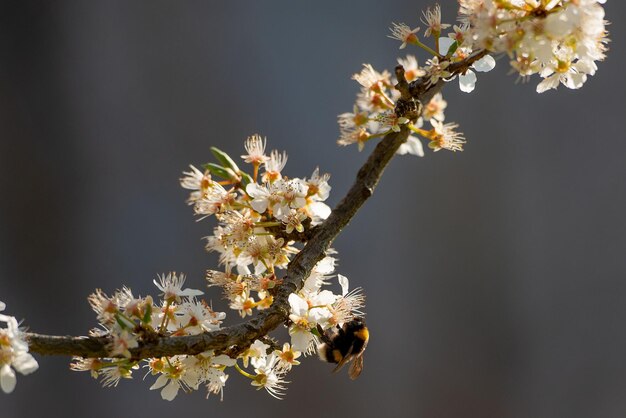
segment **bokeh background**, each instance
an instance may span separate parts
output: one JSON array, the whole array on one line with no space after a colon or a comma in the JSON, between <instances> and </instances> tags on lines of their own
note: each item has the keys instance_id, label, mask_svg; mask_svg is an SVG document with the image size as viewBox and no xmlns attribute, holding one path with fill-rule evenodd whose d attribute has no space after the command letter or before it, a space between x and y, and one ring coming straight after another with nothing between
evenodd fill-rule
<instances>
[{"instance_id":1,"label":"bokeh background","mask_svg":"<svg viewBox=\"0 0 626 418\"><path fill-rule=\"evenodd\" d=\"M148 416L299 416L525 418L623 417L626 413L626 169L624 56L617 41L607 59L582 90L535 93L536 82L516 85L503 56L494 72L480 76L476 92L461 94L455 82L446 88L447 120L459 122L469 141L464 153L428 153L425 158L399 157L392 162L375 194L335 243L340 256L340 272L365 289L371 338L362 375L355 383L312 357L292 372L286 400L278 402L234 373L228 382L223 403L198 391L169 403L148 390L154 379L142 373L112 389L103 389L87 375L68 371L68 358L39 358L40 370L30 377L19 377L15 393L0 396L2 418ZM6 1L0 3L0 299L35 332L81 335L97 324L85 298L98 286L108 292L127 284L138 294L158 293L151 283L158 273L173 270L187 272L189 287L204 288L204 270L216 267L216 256L204 253L202 237L211 232L212 221L195 222L177 180L190 163L197 165L210 160L209 146L215 145L236 156L243 153L243 140L255 131L268 136L269 147L288 151L287 176L308 176L316 166L332 174L332 206L343 196L369 151L336 147L336 115L350 110L358 86L349 77L368 61L378 68L391 68L402 51L386 36L390 21L404 21L414 26L430 1L285 1ZM606 6L612 40L624 39L625 3L611 0ZM443 3L445 22L455 17L455 1ZM207 294L217 308L227 309L214 288Z\"/></svg>"}]
</instances>

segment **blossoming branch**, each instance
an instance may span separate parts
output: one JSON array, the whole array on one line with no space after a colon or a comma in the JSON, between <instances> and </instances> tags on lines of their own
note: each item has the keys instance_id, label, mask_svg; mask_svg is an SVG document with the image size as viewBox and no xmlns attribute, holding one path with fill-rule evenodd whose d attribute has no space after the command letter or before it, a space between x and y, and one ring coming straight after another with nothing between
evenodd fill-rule
<instances>
[{"instance_id":1,"label":"blossoming branch","mask_svg":"<svg viewBox=\"0 0 626 418\"><path fill-rule=\"evenodd\" d=\"M200 221L214 216L218 223L206 240L206 250L219 253L219 268L206 271L207 286L220 288L229 308L247 321L224 328L226 314L202 298L203 291L185 287L186 276L172 272L160 275L154 282L159 296L137 296L126 286L109 295L98 289L88 298L100 324L85 337L60 337L25 332L14 317L0 314L0 321L7 326L0 329L0 387L8 394L16 387L15 371L27 375L39 367L31 353L73 356L71 370L88 372L105 386L115 386L142 367L155 378L150 389L159 390L163 399L173 400L179 392L203 389L222 398L229 374L237 374L279 399L285 394L287 373L305 357L317 352L323 360L336 364L335 371L350 363L350 377L356 378L363 368L363 354L370 337L364 319L365 292L359 287L350 290L348 278L336 273L337 261L331 243L373 192L387 164L396 153L424 156L423 139L431 150L462 151L466 141L457 124L445 122L447 103L440 92L445 84L458 78L461 91L474 91L478 73L495 68L494 55L507 56L513 71L524 81L537 74L543 79L537 86L538 93L560 86L579 89L595 72L606 51L607 38L602 0L459 0L458 25L443 23L439 5L425 11L421 19L425 29L403 23L392 23L389 37L400 42L400 49L416 47L428 54L423 67L413 54L399 59L394 72L376 70L368 63L352 78L361 86L352 111L338 115L340 145L356 144L361 151L369 140L382 138L360 170L353 186L333 211L325 202L330 192L329 175L317 169L307 177L289 177L284 174L288 154L277 151L266 152L267 140L256 133L245 141L240 163L219 149L211 148L215 161L184 171L180 185L191 193L187 201ZM289 341L278 341L269 334L281 325L288 327Z\"/></svg>"}]
</instances>

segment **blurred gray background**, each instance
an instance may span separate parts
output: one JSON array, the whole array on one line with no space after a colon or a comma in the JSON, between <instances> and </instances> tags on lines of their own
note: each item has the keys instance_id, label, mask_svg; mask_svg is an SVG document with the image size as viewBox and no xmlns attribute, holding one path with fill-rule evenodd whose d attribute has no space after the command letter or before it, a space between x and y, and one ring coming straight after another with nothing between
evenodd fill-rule
<instances>
[{"instance_id":1,"label":"blurred gray background","mask_svg":"<svg viewBox=\"0 0 626 418\"><path fill-rule=\"evenodd\" d=\"M535 94L536 78L529 85L515 84L504 56L494 72L481 75L475 93L462 94L454 82L445 90L448 120L458 122L469 140L464 153L428 153L426 158L398 157L388 168L377 192L335 243L340 256L340 272L365 289L371 338L362 375L355 383L312 357L292 372L286 399L280 402L250 386L241 376L231 374L222 403L199 392L167 402L148 390L154 379L140 372L114 389L104 389L87 375L68 371L68 358L39 358L40 372L20 378L12 396L0 395L0 415L4 418L32 417L191 416L319 417L332 415L496 418L623 417L626 413L626 188L626 169L624 56L618 42L583 89ZM0 5L0 300L35 332L82 335L97 323L85 297L99 286L109 293L125 284L141 295L158 293L151 282L157 273L175 270L189 274L188 286L202 289L204 270L216 267L216 256L204 253L202 237L210 233L214 221L195 222L177 180L190 163L198 165L210 160L209 146L215 145L238 157L248 134L268 135L269 147L288 151L287 176L308 176L317 165L332 175L331 205L339 202L372 147L359 154L355 148L337 148L336 114L350 110L358 87L349 77L365 62L391 70L399 53L398 43L387 38L389 22L402 20L414 26L430 1L291 2L123 1L4 1ZM625 3L611 0L606 6L612 40L624 39ZM444 2L444 21L453 21L455 2ZM217 308L227 309L214 288L207 294Z\"/></svg>"}]
</instances>

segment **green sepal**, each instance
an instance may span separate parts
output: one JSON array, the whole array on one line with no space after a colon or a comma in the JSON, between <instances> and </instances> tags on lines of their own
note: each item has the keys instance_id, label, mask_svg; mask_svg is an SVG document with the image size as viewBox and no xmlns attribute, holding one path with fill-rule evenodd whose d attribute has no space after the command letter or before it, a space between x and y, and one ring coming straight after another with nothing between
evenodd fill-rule
<instances>
[{"instance_id":1,"label":"green sepal","mask_svg":"<svg viewBox=\"0 0 626 418\"><path fill-rule=\"evenodd\" d=\"M152 305L150 304L146 306L146 311L142 319L142 322L146 324L150 324L152 319Z\"/></svg>"},{"instance_id":2,"label":"green sepal","mask_svg":"<svg viewBox=\"0 0 626 418\"><path fill-rule=\"evenodd\" d=\"M121 316L116 314L115 317L116 321L118 324L122 329L123 330L125 330L129 328L129 324L125 321L124 320Z\"/></svg>"},{"instance_id":3,"label":"green sepal","mask_svg":"<svg viewBox=\"0 0 626 418\"><path fill-rule=\"evenodd\" d=\"M215 157L224 167L229 168L235 173L241 172L236 164L228 154L215 147L209 148Z\"/></svg>"},{"instance_id":4,"label":"green sepal","mask_svg":"<svg viewBox=\"0 0 626 418\"><path fill-rule=\"evenodd\" d=\"M450 57L455 53L459 46L457 41L455 41L449 48L447 54L446 52L446 57Z\"/></svg>"}]
</instances>

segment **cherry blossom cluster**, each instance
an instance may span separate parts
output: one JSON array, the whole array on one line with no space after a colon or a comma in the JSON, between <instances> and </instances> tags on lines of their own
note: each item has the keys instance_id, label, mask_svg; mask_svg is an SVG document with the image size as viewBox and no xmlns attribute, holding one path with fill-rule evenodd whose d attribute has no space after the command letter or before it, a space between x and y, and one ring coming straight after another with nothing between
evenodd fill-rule
<instances>
[{"instance_id":1,"label":"cherry blossom cluster","mask_svg":"<svg viewBox=\"0 0 626 418\"><path fill-rule=\"evenodd\" d=\"M303 353L309 354L315 352L321 332L350 320L356 315L362 315L364 297L359 289L349 293L347 277L338 275L342 295L321 289L333 277L335 258L328 256L316 265L302 290L289 296L291 341L279 346L273 339L257 340L231 357L223 353L205 352L198 355L179 355L141 360L133 358L132 351L143 341L153 341L159 337L195 335L220 329L226 313L214 311L205 301L196 299L204 293L198 290L184 288L185 276L172 273L162 275L154 283L160 291L161 302L156 303L151 296L136 298L126 286L109 296L99 289L88 298L102 327L91 331L91 336L108 338L108 358L75 358L71 368L77 371L89 371L94 378L100 377L104 386L116 386L122 378L130 378L141 363L157 378L151 389L161 391L162 399L173 400L181 389L187 393L205 387L208 394L219 394L222 399L229 366L250 380L252 385L279 399L286 389L285 377ZM207 163L202 171L193 166L181 180L181 186L191 191L188 201L201 220L214 214L218 222L207 242L206 250L219 252L224 271L208 270L207 277L209 286L219 286L230 307L244 317L273 306L275 293L282 282L276 270L286 267L292 255L299 251L296 245L307 241L307 233L330 215L330 208L323 202L329 195L328 175L321 175L317 168L309 178L289 178L281 174L287 159L286 154L275 151L265 155L266 140L254 134L244 143L247 154L242 156L244 162L253 165L250 174L240 169L231 157L218 149L211 149L219 163Z\"/></svg>"},{"instance_id":2,"label":"cherry blossom cluster","mask_svg":"<svg viewBox=\"0 0 626 418\"><path fill-rule=\"evenodd\" d=\"M241 170L231 158L220 150L212 149L220 165L206 163L204 172L192 166L181 180L181 185L191 191L188 202L200 218L215 214L219 224L207 239L206 250L219 252L224 271L208 270L207 277L210 286L220 287L231 309L238 311L241 317L253 314L254 309L263 310L273 305L275 290L283 283L276 270L286 268L291 257L299 251L296 245L307 241L307 233L330 215L331 210L324 202L328 197L331 188L328 183L329 175L321 174L317 168L309 178L288 178L282 174L288 156L283 152L273 151L266 155L266 140L255 134L245 141L246 154L241 156L245 162L252 165L251 175ZM295 365L299 364L296 359L303 353L308 354L315 352L319 342L320 332L348 321L356 315L361 315L365 299L359 288L349 293L347 277L338 275L342 294L335 294L322 286L330 284L337 260L329 254L316 265L300 291L289 296L290 315L289 328L292 342L283 344L282 349L269 350L270 346L258 340L240 356L243 360L243 367L235 366L241 374L251 379L254 386L264 387L272 396L280 397L285 389L284 375ZM245 370L249 362L254 370Z\"/></svg>"},{"instance_id":3,"label":"cherry blossom cluster","mask_svg":"<svg viewBox=\"0 0 626 418\"><path fill-rule=\"evenodd\" d=\"M272 289L281 283L275 270L286 268L291 256L299 251L293 244L306 241L307 232L329 216L331 210L324 202L328 197L331 188L328 183L329 174L321 174L317 168L309 178L290 178L282 174L287 160L287 153L275 151L265 154L266 140L255 134L245 141L246 154L242 156L244 162L252 165L251 174L246 173L226 154L214 148L213 152L220 164L207 163L203 172L193 166L181 180L181 186L192 191L187 202L193 206L195 213L202 218L214 214L218 222L211 236L207 237L206 250L219 253L220 264L224 266L224 272L209 270L207 276L210 286L220 286L232 309L237 310L242 318L252 314L254 309L261 310L269 308L273 302ZM240 274L233 274L234 269Z\"/></svg>"},{"instance_id":4,"label":"cherry blossom cluster","mask_svg":"<svg viewBox=\"0 0 626 418\"><path fill-rule=\"evenodd\" d=\"M274 151L266 155L266 140L254 134L245 141L246 154L241 156L246 163L252 164L252 175L241 170L232 159L221 151L213 149L214 155L223 165L206 164L204 173L193 166L181 181L181 185L191 191L188 201L201 218L214 213L219 223L207 240L207 250L218 252L225 271L208 270L207 277L210 286L220 286L231 307L243 317L253 314L253 309L262 310L272 306L274 289L282 283L276 274L276 269L285 268L291 256L299 251L294 244L307 241L306 233L329 216L331 209L323 202L328 198L331 187L328 183L329 175L320 173L317 168L309 178L288 178L282 174L287 158L287 154ZM328 256L315 266L302 291L289 297L292 311L292 346L301 352L309 352L318 323L325 328L346 322L363 304L363 297L357 293L348 294L346 277L341 276L342 295L338 296L327 290L320 290L334 272L335 258ZM302 304L306 299L309 306L316 306L310 319L323 313L325 320L308 320L310 327L304 327ZM299 328L306 332L307 338L301 338ZM221 181L214 181L211 174L221 177ZM231 186L227 190L223 185Z\"/></svg>"},{"instance_id":5,"label":"cherry blossom cluster","mask_svg":"<svg viewBox=\"0 0 626 418\"><path fill-rule=\"evenodd\" d=\"M336 143L343 146L357 143L360 152L369 140L382 137L391 132L399 132L403 124L413 132L396 152L401 155L409 154L423 157L424 153L422 144L418 136L425 138L428 142L428 147L435 151L446 149L452 151L462 151L465 140L463 134L457 131L458 125L454 123L444 123L445 117L444 111L447 105L441 93L436 94L425 107L422 116L418 118L416 122L411 122L408 118L397 115L394 110L395 104L399 96L399 92L393 88L396 82L388 71L378 72L369 64L364 64L363 70L352 77L362 86L352 112L345 113L338 115L338 122L340 130L340 137ZM426 75L426 71L419 67L416 57L408 54L404 59L398 59L398 63L405 68L405 77L409 82ZM431 128L427 130L423 128L425 121L429 122ZM433 77L433 83L438 80Z\"/></svg>"},{"instance_id":6,"label":"cherry blossom cluster","mask_svg":"<svg viewBox=\"0 0 626 418\"><path fill-rule=\"evenodd\" d=\"M15 317L2 314L0 314L0 323L4 323L6 326L0 328L0 387L4 393L11 393L15 389L16 383L16 371L24 375L28 375L38 369L38 363L29 352L29 348L17 321ZM0 312L6 308L6 305L0 301Z\"/></svg>"},{"instance_id":7,"label":"cherry blossom cluster","mask_svg":"<svg viewBox=\"0 0 626 418\"><path fill-rule=\"evenodd\" d=\"M460 0L460 15L461 27L456 27L453 36L460 47L472 49L486 49L496 53L505 52L512 58L511 63L514 70L522 77L527 78L536 73L544 79L536 88L539 93L556 88L561 84L571 89L579 89L590 75L594 75L597 69L596 61L602 61L605 57L607 38L605 15L602 5L607 0Z\"/></svg>"},{"instance_id":8,"label":"cherry blossom cluster","mask_svg":"<svg viewBox=\"0 0 626 418\"><path fill-rule=\"evenodd\" d=\"M327 289L322 289L322 286L329 284L336 262L335 258L327 256L317 264L299 292L289 295L290 313L290 322L289 333L291 337L291 345L296 350L307 353L315 352L319 344L319 332L334 328L352 320L356 316L363 316L362 309L364 305L365 298L359 287L349 292L349 280L344 276L338 273L337 278L342 293L336 294Z\"/></svg>"},{"instance_id":9,"label":"cherry blossom cluster","mask_svg":"<svg viewBox=\"0 0 626 418\"><path fill-rule=\"evenodd\" d=\"M137 347L141 340L148 341L167 336L195 335L220 329L225 313L214 311L203 301L195 299L204 293L198 290L183 288L185 277L171 273L160 277L153 282L161 292L162 301L156 305L151 296L135 298L130 289L125 287L109 297L99 289L89 297L89 302L96 313L102 328L90 331L92 336L109 337L110 343L108 347L110 358L74 358L71 368L76 371L89 371L93 378L101 378L103 386L116 386L122 378L132 378L132 373L143 365L151 375L158 376L150 389L159 390L163 399L170 401L176 398L180 390L190 392L205 387L208 395L217 393L223 399L223 391L229 375L225 371L227 367L233 367L245 376L250 378L253 386L266 389L271 395L278 397L284 393L284 375L296 364L300 353L292 351L288 343L280 349L270 349L270 345L257 341L236 359L223 354L217 355L211 350L197 355L179 355L139 360L133 358L130 349ZM244 369L250 362L254 371L247 372L238 365L238 359L242 360Z\"/></svg>"},{"instance_id":10,"label":"cherry blossom cluster","mask_svg":"<svg viewBox=\"0 0 626 418\"><path fill-rule=\"evenodd\" d=\"M492 71L496 63L490 53L506 53L511 59L512 68L525 80L535 73L544 79L536 88L540 93L562 84L571 89L581 88L588 76L596 73L596 62L604 59L607 40L605 26L603 0L459 0L458 26L442 22L441 8L437 5L423 12L422 22L426 27L423 38L432 38L432 45L428 46L419 36L420 27L413 28L405 23L392 23L389 37L401 42L400 50L412 45L424 50L430 55L422 67L412 54L397 60L404 67L406 80L410 82L420 79L427 85L433 85L441 80L448 82L458 77L460 90L469 93L475 89L477 79L476 72ZM397 153L424 156L419 136L427 140L429 147L435 151L443 149L461 151L465 142L464 135L456 131L457 123L443 123L445 103L439 94L426 104L424 114L414 122L395 112L396 103L400 95L394 88L396 82L388 71L379 72L369 64L364 64L363 71L352 76L361 86L352 112L340 114L338 118L340 132L339 145L356 144L361 151L366 142L400 129L403 124L412 132ZM482 57L458 74L450 71L450 65L467 59L475 54ZM423 129L424 120L430 122L431 130ZM443 30L450 30L445 36Z\"/></svg>"},{"instance_id":11,"label":"cherry blossom cluster","mask_svg":"<svg viewBox=\"0 0 626 418\"><path fill-rule=\"evenodd\" d=\"M161 291L162 302L158 305L154 304L152 297L135 298L127 287L117 291L110 297L98 290L88 298L92 307L96 312L103 329L92 330L91 336L105 336L112 340L108 348L111 358L75 358L71 368L76 371L89 371L93 378L101 377L104 386L116 386L122 378L131 378L133 370L138 370L142 363L151 375L158 376L150 390L159 390L163 399L170 401L176 398L180 390L190 392L206 387L207 397L211 394L219 394L222 400L224 387L229 376L225 371L227 367L233 367L245 376L252 379L251 385L265 389L276 398L284 393L284 376L291 366L298 364L299 353L294 352L287 343L280 349L269 350L271 346L258 340L235 360L224 354L216 355L212 350L196 355L180 355L140 360L133 359L129 350L138 346L138 342L168 336L194 335L219 329L226 314L213 311L204 301L195 300L203 292L192 289L183 289L184 277L171 273L163 276L153 282ZM238 358L243 361L244 368L251 362L254 372L247 372L238 365Z\"/></svg>"},{"instance_id":12,"label":"cherry blossom cluster","mask_svg":"<svg viewBox=\"0 0 626 418\"><path fill-rule=\"evenodd\" d=\"M226 313L216 312L204 301L195 299L204 292L193 289L183 289L185 277L174 273L160 276L154 283L161 292L161 303L155 304L152 296L142 297L135 297L130 289L125 287L108 296L98 288L88 299L99 320L101 327L90 332L92 336L108 337L110 341L108 348L110 358L75 358L71 368L76 371L89 371L94 378L101 377L104 386L116 386L122 378L131 378L132 372L140 367L140 361L132 358L131 349L138 347L140 341L166 336L194 335L219 329ZM159 376L152 389L162 388L163 399L173 400L180 388L189 389L197 389L202 383L206 384L210 394L220 392L227 377L223 372L224 366L229 365L229 360L211 353L204 353L197 356L174 356L169 358L149 359L144 361L152 374Z\"/></svg>"}]
</instances>

